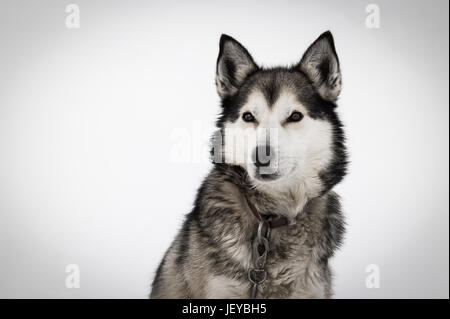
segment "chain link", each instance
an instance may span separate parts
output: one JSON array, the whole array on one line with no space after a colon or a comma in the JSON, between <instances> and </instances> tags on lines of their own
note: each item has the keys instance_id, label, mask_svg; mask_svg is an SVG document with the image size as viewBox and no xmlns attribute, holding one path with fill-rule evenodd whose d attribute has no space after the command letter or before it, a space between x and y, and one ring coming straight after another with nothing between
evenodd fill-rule
<instances>
[{"instance_id":1,"label":"chain link","mask_svg":"<svg viewBox=\"0 0 450 319\"><path fill-rule=\"evenodd\" d=\"M251 291L251 299L256 299L257 292L258 290L258 286L264 283L267 277L267 273L265 267L268 253L270 249L269 244L270 232L271 230L269 222L265 219L261 219L258 226L257 236L256 237L252 244L252 259L254 268L250 268L248 272L248 277L249 281L253 284Z\"/></svg>"}]
</instances>

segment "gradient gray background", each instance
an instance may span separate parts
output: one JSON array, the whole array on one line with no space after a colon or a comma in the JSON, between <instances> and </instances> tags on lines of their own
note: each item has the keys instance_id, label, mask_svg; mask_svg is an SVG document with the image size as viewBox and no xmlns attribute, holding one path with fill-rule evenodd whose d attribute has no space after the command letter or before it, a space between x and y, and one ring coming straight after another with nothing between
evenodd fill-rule
<instances>
[{"instance_id":1,"label":"gradient gray background","mask_svg":"<svg viewBox=\"0 0 450 319\"><path fill-rule=\"evenodd\" d=\"M306 48L320 33L329 29L333 32L343 71L343 89L338 109L346 126L351 159L350 174L336 190L341 194L348 224L345 244L333 260L336 297L341 298L449 298L449 188L448 1L245 1L191 1L187 4L176 1L7 1L0 0L0 297L102 297L146 297L156 266L181 224L182 216L190 210L197 187L210 166L202 163L175 163L169 158L173 141L170 134L176 127L190 130L195 122L210 127L219 111L214 75L220 33L228 33L241 41L259 62L267 65L286 64L298 61ZM81 29L65 28L65 5L77 3L81 11ZM366 7L370 3L377 3L381 10L381 29L369 29L365 27ZM79 264L81 272L81 288L65 288L66 264ZM380 289L367 289L365 267L370 264L378 264L381 272ZM208 141L207 134L201 138L205 145Z\"/></svg>"}]
</instances>

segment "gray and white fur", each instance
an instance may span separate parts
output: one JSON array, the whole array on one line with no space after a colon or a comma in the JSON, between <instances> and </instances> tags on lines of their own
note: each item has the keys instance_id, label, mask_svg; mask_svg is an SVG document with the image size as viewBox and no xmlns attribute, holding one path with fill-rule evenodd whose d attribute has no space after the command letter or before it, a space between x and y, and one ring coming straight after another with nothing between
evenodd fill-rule
<instances>
[{"instance_id":1,"label":"gray and white fur","mask_svg":"<svg viewBox=\"0 0 450 319\"><path fill-rule=\"evenodd\" d=\"M150 298L249 298L251 284L248 279L248 270L253 267L251 255L252 242L256 235L258 222L248 205L253 205L260 214L276 214L284 216L289 220L289 225L273 229L270 236L270 249L266 263L267 280L258 287L258 298L328 298L332 296L332 276L328 261L341 243L344 231L344 222L338 197L331 189L345 177L347 160L343 127L336 112L336 104L341 88L341 71L331 32L324 32L306 51L300 62L290 67L264 68L258 66L245 48L233 38L222 34L216 69L216 83L222 111L217 123L218 130L213 139L213 167L198 191L193 210L187 215L182 228L167 251L157 270L152 286ZM276 130L276 139L269 138L268 130ZM246 143L237 143L245 138Z\"/></svg>"}]
</instances>

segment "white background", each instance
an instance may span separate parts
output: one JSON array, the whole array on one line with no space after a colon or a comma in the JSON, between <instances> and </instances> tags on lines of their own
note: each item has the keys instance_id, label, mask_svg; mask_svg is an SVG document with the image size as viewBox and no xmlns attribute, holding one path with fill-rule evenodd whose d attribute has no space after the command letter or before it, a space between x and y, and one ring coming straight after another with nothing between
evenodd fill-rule
<instances>
[{"instance_id":1,"label":"white background","mask_svg":"<svg viewBox=\"0 0 450 319\"><path fill-rule=\"evenodd\" d=\"M193 145L207 145L212 125L219 111L214 76L220 33L228 33L243 43L258 62L268 66L297 62L309 44L325 30L333 31L343 74L343 88L338 110L346 126L351 162L347 179L335 189L341 194L348 225L345 243L332 262L335 274L335 291L338 298L372 298L449 297L449 196L448 1L377 1L381 11L381 29L366 28L366 1L193 1L183 4L179 1L72 1L80 6L81 29L66 29L65 22L67 1L0 1L0 297L101 297L146 298L158 263L180 226L184 216L191 208L197 188L210 167L200 149L193 148L191 157L182 163L173 162L174 133L182 129L188 132ZM66 264L78 264L81 272L80 289L66 289ZM367 289L365 269L371 263L380 267L380 289ZM204 132L194 132L200 124Z\"/></svg>"}]
</instances>

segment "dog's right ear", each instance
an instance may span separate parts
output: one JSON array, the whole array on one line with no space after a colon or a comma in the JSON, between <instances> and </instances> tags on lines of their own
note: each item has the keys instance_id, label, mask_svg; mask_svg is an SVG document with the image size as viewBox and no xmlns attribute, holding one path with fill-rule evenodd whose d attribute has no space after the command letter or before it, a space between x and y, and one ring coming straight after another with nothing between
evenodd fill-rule
<instances>
[{"instance_id":1,"label":"dog's right ear","mask_svg":"<svg viewBox=\"0 0 450 319\"><path fill-rule=\"evenodd\" d=\"M235 93L242 84L248 75L257 69L257 67L248 51L237 41L228 35L222 34L220 41L220 49L216 69L216 80L215 80L218 93L222 99Z\"/></svg>"}]
</instances>

